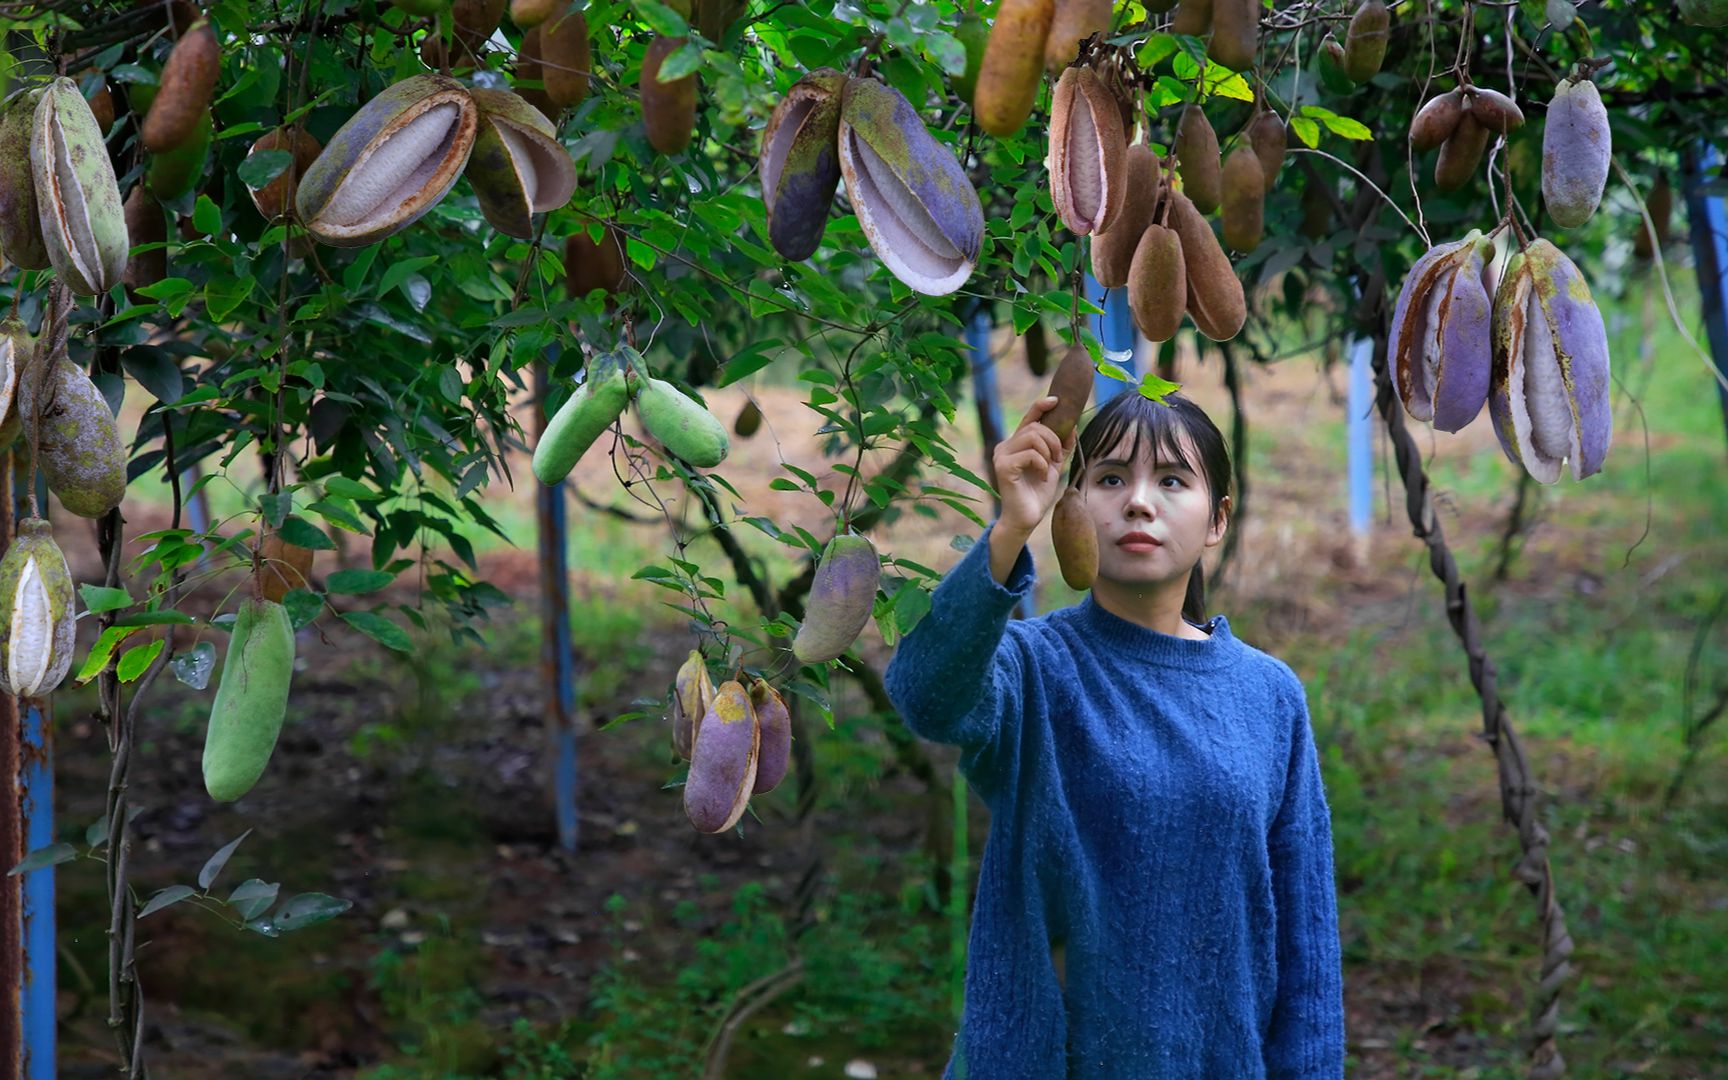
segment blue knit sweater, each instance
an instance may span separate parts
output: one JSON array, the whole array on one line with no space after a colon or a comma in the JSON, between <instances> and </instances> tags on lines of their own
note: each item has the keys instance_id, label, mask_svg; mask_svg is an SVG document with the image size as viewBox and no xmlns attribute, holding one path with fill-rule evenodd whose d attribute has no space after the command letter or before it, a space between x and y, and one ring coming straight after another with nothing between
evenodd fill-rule
<instances>
[{"instance_id":1,"label":"blue knit sweater","mask_svg":"<svg viewBox=\"0 0 1728 1080\"><path fill-rule=\"evenodd\" d=\"M1008 617L1035 581L1031 555L1023 548L1005 587L989 573L989 528L935 589L927 615L902 640L885 674L887 692L911 730L925 739L961 746L961 771L992 812L970 937L963 1017L944 1080L1127 1080L1342 1077L1344 1057L1342 986L1330 823L1302 685L1287 664L1233 637L1224 615L1209 620L1209 640L1193 641L1153 631L1107 612L1087 593L1080 603L1027 621ZM1050 956L1056 942L1065 942L1065 991Z\"/></svg>"}]
</instances>

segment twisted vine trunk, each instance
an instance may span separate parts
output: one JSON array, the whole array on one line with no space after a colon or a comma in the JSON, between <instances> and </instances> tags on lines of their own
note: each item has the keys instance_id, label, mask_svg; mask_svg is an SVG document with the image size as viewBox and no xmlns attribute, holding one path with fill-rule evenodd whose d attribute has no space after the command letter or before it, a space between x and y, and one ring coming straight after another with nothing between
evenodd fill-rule
<instances>
[{"instance_id":1,"label":"twisted vine trunk","mask_svg":"<svg viewBox=\"0 0 1728 1080\"><path fill-rule=\"evenodd\" d=\"M1571 972L1569 959L1573 946L1555 890L1548 854L1549 834L1537 819L1537 785L1507 710L1498 695L1496 668L1483 649L1479 623L1431 500L1420 450L1407 428L1388 373L1389 332L1383 271L1377 269L1362 295L1374 311L1374 366L1377 408L1386 424L1406 494L1406 507L1415 535L1428 545L1432 572L1444 585L1448 616L1467 656L1470 676L1482 700L1483 736L1496 756L1504 819L1517 829L1522 856L1511 872L1534 896L1542 926L1542 959L1531 1019L1530 1076L1535 1080L1553 1080L1566 1074L1557 1038L1561 991Z\"/></svg>"}]
</instances>

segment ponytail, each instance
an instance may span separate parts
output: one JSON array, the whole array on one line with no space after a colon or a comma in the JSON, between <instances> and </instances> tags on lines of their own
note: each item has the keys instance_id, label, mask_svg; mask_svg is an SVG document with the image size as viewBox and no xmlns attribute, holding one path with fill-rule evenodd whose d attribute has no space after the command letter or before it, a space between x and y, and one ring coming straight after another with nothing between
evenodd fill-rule
<instances>
[{"instance_id":1,"label":"ponytail","mask_svg":"<svg viewBox=\"0 0 1728 1080\"><path fill-rule=\"evenodd\" d=\"M1191 573L1183 606L1182 614L1185 619L1197 626L1205 623L1205 587L1203 566L1197 562Z\"/></svg>"}]
</instances>

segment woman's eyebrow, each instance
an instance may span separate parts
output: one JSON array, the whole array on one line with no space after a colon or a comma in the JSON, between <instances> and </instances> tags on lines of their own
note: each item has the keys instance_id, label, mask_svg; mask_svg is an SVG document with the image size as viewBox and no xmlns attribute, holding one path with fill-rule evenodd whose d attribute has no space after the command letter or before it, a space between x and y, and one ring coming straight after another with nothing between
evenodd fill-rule
<instances>
[{"instance_id":1,"label":"woman's eyebrow","mask_svg":"<svg viewBox=\"0 0 1728 1080\"><path fill-rule=\"evenodd\" d=\"M1178 462L1166 462L1154 466L1154 471L1173 471L1187 473L1193 476L1193 470ZM1131 467L1131 462L1123 459L1110 458L1096 462L1092 467L1099 469L1111 467L1120 467L1127 468Z\"/></svg>"}]
</instances>

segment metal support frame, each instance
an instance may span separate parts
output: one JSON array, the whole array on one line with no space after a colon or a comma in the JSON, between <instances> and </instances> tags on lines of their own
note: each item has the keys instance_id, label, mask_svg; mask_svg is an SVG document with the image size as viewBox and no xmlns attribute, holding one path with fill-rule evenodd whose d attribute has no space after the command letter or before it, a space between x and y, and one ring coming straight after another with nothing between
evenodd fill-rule
<instances>
[{"instance_id":1,"label":"metal support frame","mask_svg":"<svg viewBox=\"0 0 1728 1080\"><path fill-rule=\"evenodd\" d=\"M55 902L56 885L55 868L50 866L0 880L4 893L0 914L8 923L0 937L0 977L6 989L0 1005L7 1011L0 1024L0 1080L53 1080L57 1072L56 1022L57 964ZM46 702L7 697L0 718L6 729L4 753L0 753L0 797L11 821L0 833L8 842L0 857L7 871L29 852L52 844L55 838L52 729ZM0 461L0 476L12 514L0 527L0 536L9 547L15 533L14 522L29 509L26 487L33 472L20 456L8 451ZM38 504L46 507L46 484L38 481Z\"/></svg>"},{"instance_id":2,"label":"metal support frame","mask_svg":"<svg viewBox=\"0 0 1728 1080\"><path fill-rule=\"evenodd\" d=\"M1713 365L1718 373L1728 373L1728 210L1725 206L1719 179L1712 192L1705 189L1704 173L1722 164L1722 156L1713 145L1704 144L1684 154L1684 188L1701 305ZM1725 433L1728 433L1728 390L1717 380L1717 393L1724 413Z\"/></svg>"}]
</instances>

